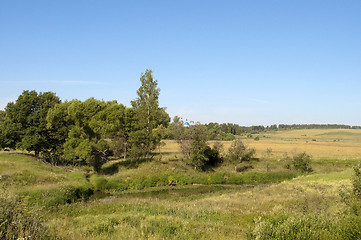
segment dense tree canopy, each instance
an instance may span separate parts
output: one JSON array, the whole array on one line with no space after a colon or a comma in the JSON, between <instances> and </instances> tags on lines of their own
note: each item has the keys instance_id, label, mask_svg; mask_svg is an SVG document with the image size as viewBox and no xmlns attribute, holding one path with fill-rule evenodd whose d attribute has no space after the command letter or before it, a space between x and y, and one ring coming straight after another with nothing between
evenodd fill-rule
<instances>
[{"instance_id":1,"label":"dense tree canopy","mask_svg":"<svg viewBox=\"0 0 361 240\"><path fill-rule=\"evenodd\" d=\"M48 118L48 128L52 128L58 132L60 142L62 142L63 157L66 161L79 164L87 163L99 171L100 166L107 160L109 156L113 155L115 149L118 156L126 153L126 150L112 148L114 142L119 141L126 143L129 135L133 128L134 122L134 111L115 101L107 102L90 98L85 101L74 100L56 105L53 109L49 111Z\"/></svg>"},{"instance_id":2,"label":"dense tree canopy","mask_svg":"<svg viewBox=\"0 0 361 240\"><path fill-rule=\"evenodd\" d=\"M46 128L47 123L46 119L49 109L53 108L56 104L60 103L60 99L53 92L38 93L34 91L24 91L18 98L15 103L11 102L6 106L5 115L2 122L3 122L1 129L1 137L3 140L3 147L15 148L30 151L34 151L36 157L39 157L40 152L45 152L50 150L53 148L52 144L54 135L51 129Z\"/></svg>"},{"instance_id":3,"label":"dense tree canopy","mask_svg":"<svg viewBox=\"0 0 361 240\"><path fill-rule=\"evenodd\" d=\"M111 156L122 157L126 158L128 152L134 157L148 156L160 143L164 130L168 125L170 119L164 108L160 108L158 102L160 90L157 81L153 79L152 70L147 70L141 77L141 85L137 92L138 96L132 103L132 109L113 101L106 101L90 98L84 101L76 100L62 102L53 92L38 93L34 91L24 91L15 102L10 102L4 111L0 111L0 148L22 149L34 153L38 157L53 164L85 164L93 166L95 170L99 170L102 164Z\"/></svg>"}]
</instances>

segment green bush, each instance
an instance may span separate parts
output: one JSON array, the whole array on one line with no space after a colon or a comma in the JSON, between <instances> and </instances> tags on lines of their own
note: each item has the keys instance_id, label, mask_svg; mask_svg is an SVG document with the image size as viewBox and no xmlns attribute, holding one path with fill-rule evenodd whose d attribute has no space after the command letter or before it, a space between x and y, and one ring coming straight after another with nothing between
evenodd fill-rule
<instances>
[{"instance_id":1,"label":"green bush","mask_svg":"<svg viewBox=\"0 0 361 240\"><path fill-rule=\"evenodd\" d=\"M298 154L293 157L293 159L292 163L295 169L302 172L311 172L313 171L310 165L311 163L311 156L304 152L299 154Z\"/></svg>"},{"instance_id":2,"label":"green bush","mask_svg":"<svg viewBox=\"0 0 361 240\"><path fill-rule=\"evenodd\" d=\"M250 161L254 159L256 152L254 148L247 148L240 139L237 139L233 141L231 146L228 151L226 158L228 161L235 164L247 161Z\"/></svg>"}]
</instances>

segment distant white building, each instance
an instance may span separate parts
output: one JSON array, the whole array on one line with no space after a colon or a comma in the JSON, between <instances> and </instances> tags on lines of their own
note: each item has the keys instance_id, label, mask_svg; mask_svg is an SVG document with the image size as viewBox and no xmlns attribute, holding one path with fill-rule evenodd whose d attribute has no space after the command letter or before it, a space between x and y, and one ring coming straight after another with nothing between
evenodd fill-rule
<instances>
[{"instance_id":1,"label":"distant white building","mask_svg":"<svg viewBox=\"0 0 361 240\"><path fill-rule=\"evenodd\" d=\"M184 122L182 118L180 121L180 125L184 127L189 127L190 125L190 124L187 120L185 121Z\"/></svg>"}]
</instances>

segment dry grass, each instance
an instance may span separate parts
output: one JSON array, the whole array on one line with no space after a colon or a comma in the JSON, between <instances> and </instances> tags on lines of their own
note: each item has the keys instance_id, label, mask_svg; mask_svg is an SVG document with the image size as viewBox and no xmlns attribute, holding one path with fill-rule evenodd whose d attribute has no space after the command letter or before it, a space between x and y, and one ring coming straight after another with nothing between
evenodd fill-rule
<instances>
[{"instance_id":1,"label":"dry grass","mask_svg":"<svg viewBox=\"0 0 361 240\"><path fill-rule=\"evenodd\" d=\"M326 129L322 130L318 129L312 129L308 130L295 130L275 131L262 133L253 137L259 136L261 140L257 141L252 138L243 137L242 139L247 146L255 149L259 158L267 155L267 149L271 149L273 158L280 158L286 153L291 155L295 153L306 152L316 158L358 159L361 159L361 129ZM173 140L165 140L166 145L161 148L161 153L166 154L179 155L180 150L178 144ZM230 146L232 141L223 141L225 152ZM209 143L214 145L214 140Z\"/></svg>"},{"instance_id":2,"label":"dry grass","mask_svg":"<svg viewBox=\"0 0 361 240\"><path fill-rule=\"evenodd\" d=\"M255 141L252 139L244 139L245 143L257 150L257 153L262 155L266 154L267 149L271 149L275 157L280 157L285 153L293 153L306 151L309 154L316 158L322 158L361 159L361 129L347 129L343 130L335 129L315 130L300 130L278 131L260 134L260 141Z\"/></svg>"}]
</instances>

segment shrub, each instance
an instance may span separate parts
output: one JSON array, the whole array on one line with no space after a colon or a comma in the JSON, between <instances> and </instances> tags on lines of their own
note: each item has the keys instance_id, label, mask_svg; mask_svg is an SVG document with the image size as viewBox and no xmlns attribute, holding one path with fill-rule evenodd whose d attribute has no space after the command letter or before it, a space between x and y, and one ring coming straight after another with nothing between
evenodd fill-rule
<instances>
[{"instance_id":1,"label":"shrub","mask_svg":"<svg viewBox=\"0 0 361 240\"><path fill-rule=\"evenodd\" d=\"M302 172L311 172L313 171L310 165L311 161L311 156L304 152L299 154L293 157L293 162L292 162L295 169Z\"/></svg>"},{"instance_id":2,"label":"shrub","mask_svg":"<svg viewBox=\"0 0 361 240\"><path fill-rule=\"evenodd\" d=\"M231 146L228 151L228 153L226 157L228 161L235 164L240 163L246 161L252 161L250 160L254 159L255 153L256 153L254 148L248 149L243 143L240 139L237 139L233 141Z\"/></svg>"},{"instance_id":3,"label":"shrub","mask_svg":"<svg viewBox=\"0 0 361 240\"><path fill-rule=\"evenodd\" d=\"M192 144L191 149L191 156L190 161L191 159L191 163L195 168L196 169L201 170L205 170L206 167L211 167L216 166L221 163L223 161L219 154L217 150L206 145L206 143L194 141Z\"/></svg>"}]
</instances>

